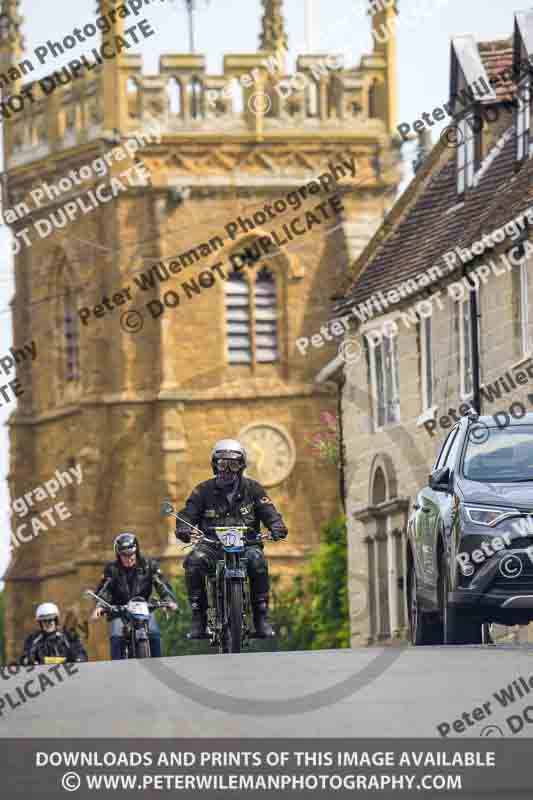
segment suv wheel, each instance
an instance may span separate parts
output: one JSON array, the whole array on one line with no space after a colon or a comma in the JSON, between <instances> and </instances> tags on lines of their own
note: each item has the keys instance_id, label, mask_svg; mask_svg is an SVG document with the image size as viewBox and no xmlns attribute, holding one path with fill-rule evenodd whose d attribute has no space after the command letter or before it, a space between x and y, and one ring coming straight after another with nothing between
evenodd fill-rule
<instances>
[{"instance_id":1,"label":"suv wheel","mask_svg":"<svg viewBox=\"0 0 533 800\"><path fill-rule=\"evenodd\" d=\"M418 595L416 571L413 561L409 558L408 577L408 595L409 635L410 643L415 646L422 645L442 644L442 629L438 621L436 621L429 615L421 609Z\"/></svg>"},{"instance_id":2,"label":"suv wheel","mask_svg":"<svg viewBox=\"0 0 533 800\"><path fill-rule=\"evenodd\" d=\"M451 585L448 567L442 560L439 576L439 604L442 621L444 637L444 643L448 645L482 644L482 627L480 622L468 617L466 612L457 607L453 607L448 604L448 595Z\"/></svg>"}]
</instances>

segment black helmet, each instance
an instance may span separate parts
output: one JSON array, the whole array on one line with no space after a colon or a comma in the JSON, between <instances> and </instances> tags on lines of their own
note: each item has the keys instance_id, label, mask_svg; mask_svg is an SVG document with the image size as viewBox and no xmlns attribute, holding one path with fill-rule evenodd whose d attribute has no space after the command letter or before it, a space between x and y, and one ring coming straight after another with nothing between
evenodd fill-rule
<instances>
[{"instance_id":1,"label":"black helmet","mask_svg":"<svg viewBox=\"0 0 533 800\"><path fill-rule=\"evenodd\" d=\"M139 544L136 536L130 532L122 532L114 539L114 551L117 556L121 553L125 553L130 554L134 551L139 557L140 551Z\"/></svg>"},{"instance_id":2,"label":"black helmet","mask_svg":"<svg viewBox=\"0 0 533 800\"><path fill-rule=\"evenodd\" d=\"M233 462L237 462L240 472L245 469L247 462L246 451L239 441L231 439L224 439L218 441L213 448L211 456L211 463L214 473L217 474L216 462L221 459L226 459Z\"/></svg>"}]
</instances>

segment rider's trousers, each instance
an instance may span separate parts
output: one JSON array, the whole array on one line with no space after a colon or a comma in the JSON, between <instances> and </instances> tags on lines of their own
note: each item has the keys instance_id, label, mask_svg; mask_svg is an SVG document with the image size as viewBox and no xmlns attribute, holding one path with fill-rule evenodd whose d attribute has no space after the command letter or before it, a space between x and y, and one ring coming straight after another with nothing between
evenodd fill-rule
<instances>
[{"instance_id":1,"label":"rider's trousers","mask_svg":"<svg viewBox=\"0 0 533 800\"><path fill-rule=\"evenodd\" d=\"M110 644L111 660L119 660L124 658L125 646L125 641L123 637L124 626L120 618L116 618L111 621ZM151 655L153 657L161 657L161 646L160 631L158 623L153 613L150 616L148 629Z\"/></svg>"},{"instance_id":2,"label":"rider's trousers","mask_svg":"<svg viewBox=\"0 0 533 800\"><path fill-rule=\"evenodd\" d=\"M211 545L203 541L191 551L184 560L183 564L185 571L186 582L190 603L199 603L202 609L206 609L207 603L205 584L205 576L216 569L216 561L224 556L222 546L215 542ZM266 597L269 591L269 585L268 564L260 545L248 545L245 550L245 555L247 559L247 567L251 590L251 600L253 604Z\"/></svg>"}]
</instances>

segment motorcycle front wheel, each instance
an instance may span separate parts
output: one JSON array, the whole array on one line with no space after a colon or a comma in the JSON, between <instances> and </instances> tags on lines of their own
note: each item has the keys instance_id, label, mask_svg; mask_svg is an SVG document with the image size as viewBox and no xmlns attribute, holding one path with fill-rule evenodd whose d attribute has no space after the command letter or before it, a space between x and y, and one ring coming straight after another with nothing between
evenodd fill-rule
<instances>
[{"instance_id":1,"label":"motorcycle front wheel","mask_svg":"<svg viewBox=\"0 0 533 800\"><path fill-rule=\"evenodd\" d=\"M136 642L136 657L140 659L145 658L150 658L151 653L150 652L149 640L141 640Z\"/></svg>"},{"instance_id":2,"label":"motorcycle front wheel","mask_svg":"<svg viewBox=\"0 0 533 800\"><path fill-rule=\"evenodd\" d=\"M231 581L227 588L227 594L229 605L227 618L228 624L226 631L227 648L227 652L234 653L241 653L242 633L243 607L243 587L241 582L237 581Z\"/></svg>"}]
</instances>

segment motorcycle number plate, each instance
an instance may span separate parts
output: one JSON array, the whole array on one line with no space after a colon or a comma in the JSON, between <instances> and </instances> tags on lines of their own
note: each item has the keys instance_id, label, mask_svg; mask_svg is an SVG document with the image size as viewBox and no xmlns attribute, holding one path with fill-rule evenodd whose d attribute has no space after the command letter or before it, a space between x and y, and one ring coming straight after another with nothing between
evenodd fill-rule
<instances>
[{"instance_id":1,"label":"motorcycle number plate","mask_svg":"<svg viewBox=\"0 0 533 800\"><path fill-rule=\"evenodd\" d=\"M226 547L237 548L244 547L244 535L243 531L236 528L229 528L216 528L216 534L220 542Z\"/></svg>"},{"instance_id":2,"label":"motorcycle number plate","mask_svg":"<svg viewBox=\"0 0 533 800\"><path fill-rule=\"evenodd\" d=\"M130 601L128 605L128 609L133 615L140 616L149 617L150 613L147 603L139 601Z\"/></svg>"}]
</instances>

